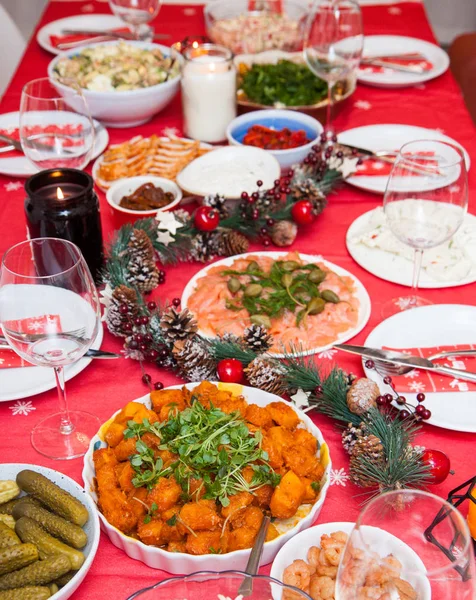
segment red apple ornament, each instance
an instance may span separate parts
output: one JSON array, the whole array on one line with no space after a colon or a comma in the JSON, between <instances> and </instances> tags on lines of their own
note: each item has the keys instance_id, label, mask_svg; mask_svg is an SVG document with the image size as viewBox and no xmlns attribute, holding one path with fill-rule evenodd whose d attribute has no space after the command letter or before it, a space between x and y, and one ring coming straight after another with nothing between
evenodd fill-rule
<instances>
[{"instance_id":1,"label":"red apple ornament","mask_svg":"<svg viewBox=\"0 0 476 600\"><path fill-rule=\"evenodd\" d=\"M211 207L207 206L202 206L197 209L195 213L194 220L195 227L201 231L205 232L209 232L214 230L218 227L219 223L219 215L217 211Z\"/></svg>"},{"instance_id":2,"label":"red apple ornament","mask_svg":"<svg viewBox=\"0 0 476 600\"><path fill-rule=\"evenodd\" d=\"M422 460L424 464L430 467L429 473L432 478L427 482L430 484L440 484L445 480L450 472L450 460L446 454L438 450L428 449L430 450L425 450L422 456Z\"/></svg>"},{"instance_id":3,"label":"red apple ornament","mask_svg":"<svg viewBox=\"0 0 476 600\"><path fill-rule=\"evenodd\" d=\"M239 360L234 358L224 359L220 360L217 367L217 371L219 379L223 382L234 383L240 383L243 377L243 365Z\"/></svg>"},{"instance_id":4,"label":"red apple ornament","mask_svg":"<svg viewBox=\"0 0 476 600\"><path fill-rule=\"evenodd\" d=\"M310 201L304 200L298 200L294 205L291 210L291 215L294 222L299 225L309 225L313 223L315 216L313 213L313 207Z\"/></svg>"}]
</instances>

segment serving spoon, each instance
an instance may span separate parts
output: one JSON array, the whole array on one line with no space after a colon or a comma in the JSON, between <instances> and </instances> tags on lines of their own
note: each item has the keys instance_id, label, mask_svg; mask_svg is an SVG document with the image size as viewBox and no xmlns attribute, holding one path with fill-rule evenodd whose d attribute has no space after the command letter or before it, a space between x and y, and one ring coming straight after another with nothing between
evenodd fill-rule
<instances>
[{"instance_id":1,"label":"serving spoon","mask_svg":"<svg viewBox=\"0 0 476 600\"><path fill-rule=\"evenodd\" d=\"M245 577L238 590L238 596L248 597L252 594L253 586L253 576L257 574L259 567L264 544L271 519L270 515L265 515L263 519L250 554L245 570L245 573L251 577Z\"/></svg>"}]
</instances>

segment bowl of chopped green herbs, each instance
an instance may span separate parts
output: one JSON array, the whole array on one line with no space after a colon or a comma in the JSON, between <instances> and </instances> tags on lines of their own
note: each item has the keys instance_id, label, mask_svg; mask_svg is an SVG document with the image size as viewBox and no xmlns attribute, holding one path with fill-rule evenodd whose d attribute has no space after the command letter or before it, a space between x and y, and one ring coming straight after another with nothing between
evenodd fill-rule
<instances>
[{"instance_id":1,"label":"bowl of chopped green herbs","mask_svg":"<svg viewBox=\"0 0 476 600\"><path fill-rule=\"evenodd\" d=\"M312 111L326 107L328 102L327 95L327 83L314 75L305 63L301 52L292 53L274 50L252 55L243 54L236 56L234 60L238 73L238 83L237 100L239 105L247 109L266 108L285 108L291 110ZM334 88L334 104L340 103L349 97L355 90L356 82L355 77L350 77L346 80L338 82Z\"/></svg>"}]
</instances>

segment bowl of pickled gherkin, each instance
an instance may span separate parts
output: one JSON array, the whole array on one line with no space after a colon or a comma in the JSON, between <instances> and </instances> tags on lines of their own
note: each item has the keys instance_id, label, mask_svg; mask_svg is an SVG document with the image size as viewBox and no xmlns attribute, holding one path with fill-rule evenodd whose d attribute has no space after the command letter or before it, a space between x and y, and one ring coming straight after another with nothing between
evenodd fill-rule
<instances>
[{"instance_id":1,"label":"bowl of pickled gherkin","mask_svg":"<svg viewBox=\"0 0 476 600\"><path fill-rule=\"evenodd\" d=\"M100 526L95 505L79 484L67 476L55 470L36 465L15 463L2 465L0 477L0 593L5 592L13 600L43 600L49 598L56 600L64 600L72 596L82 582L90 568L98 547L100 532Z\"/></svg>"}]
</instances>

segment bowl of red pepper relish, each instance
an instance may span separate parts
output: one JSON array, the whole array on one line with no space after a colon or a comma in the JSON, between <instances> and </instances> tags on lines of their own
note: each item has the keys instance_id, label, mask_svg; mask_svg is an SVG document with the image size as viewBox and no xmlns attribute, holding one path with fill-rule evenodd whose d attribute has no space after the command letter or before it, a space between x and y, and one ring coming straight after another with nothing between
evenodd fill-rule
<instances>
[{"instance_id":1,"label":"bowl of red pepper relish","mask_svg":"<svg viewBox=\"0 0 476 600\"><path fill-rule=\"evenodd\" d=\"M312 117L303 113L280 109L270 109L246 113L234 119L229 125L227 131L227 137L230 145L248 145L261 148L273 154L279 162L282 168L287 168L302 161L309 153L312 147L318 140L323 130L322 125Z\"/></svg>"}]
</instances>

